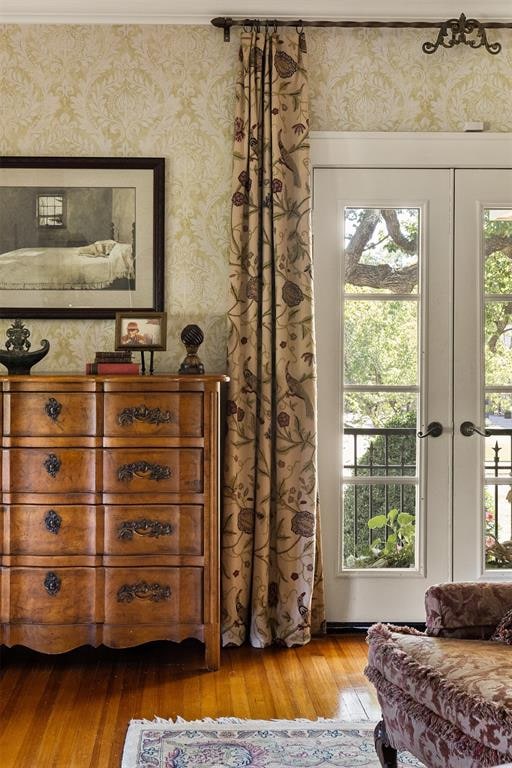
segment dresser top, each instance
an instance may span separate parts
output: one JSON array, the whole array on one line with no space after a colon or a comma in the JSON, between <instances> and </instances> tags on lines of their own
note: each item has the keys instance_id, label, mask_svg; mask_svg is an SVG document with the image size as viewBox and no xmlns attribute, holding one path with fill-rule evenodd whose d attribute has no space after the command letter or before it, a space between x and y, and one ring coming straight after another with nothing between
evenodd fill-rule
<instances>
[{"instance_id":1,"label":"dresser top","mask_svg":"<svg viewBox=\"0 0 512 768\"><path fill-rule=\"evenodd\" d=\"M1 389L5 392L65 391L88 392L131 391L211 391L219 388L221 383L229 381L229 377L223 374L197 375L162 374L152 375L99 375L71 374L53 375L24 375L0 376Z\"/></svg>"}]
</instances>

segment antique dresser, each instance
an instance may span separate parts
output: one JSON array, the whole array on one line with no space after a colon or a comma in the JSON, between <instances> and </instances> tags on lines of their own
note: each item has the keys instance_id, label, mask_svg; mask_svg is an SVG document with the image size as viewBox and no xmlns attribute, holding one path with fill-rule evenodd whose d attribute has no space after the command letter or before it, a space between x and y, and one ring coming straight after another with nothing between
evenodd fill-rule
<instances>
[{"instance_id":1,"label":"antique dresser","mask_svg":"<svg viewBox=\"0 0 512 768\"><path fill-rule=\"evenodd\" d=\"M216 670L220 660L218 523L219 411L221 376L32 376L2 377L1 417L2 431L1 476L2 480L0 642L7 646L20 644L45 653L59 653L84 644L122 648L154 640L180 641L190 637L204 642L206 667Z\"/></svg>"}]
</instances>

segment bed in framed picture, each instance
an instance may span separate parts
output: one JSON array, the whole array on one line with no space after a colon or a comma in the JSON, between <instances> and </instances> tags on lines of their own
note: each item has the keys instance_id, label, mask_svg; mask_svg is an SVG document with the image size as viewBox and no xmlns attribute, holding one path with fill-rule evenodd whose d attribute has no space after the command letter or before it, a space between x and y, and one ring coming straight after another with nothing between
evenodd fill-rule
<instances>
[{"instance_id":1,"label":"bed in framed picture","mask_svg":"<svg viewBox=\"0 0 512 768\"><path fill-rule=\"evenodd\" d=\"M113 317L120 310L162 311L164 304L164 158L58 158L2 157L0 161L0 317Z\"/></svg>"},{"instance_id":2,"label":"bed in framed picture","mask_svg":"<svg viewBox=\"0 0 512 768\"><path fill-rule=\"evenodd\" d=\"M0 254L0 290L100 290L116 287L129 289L134 288L135 264L135 257L132 243L120 243L110 238L78 246L37 246L20 248Z\"/></svg>"}]
</instances>

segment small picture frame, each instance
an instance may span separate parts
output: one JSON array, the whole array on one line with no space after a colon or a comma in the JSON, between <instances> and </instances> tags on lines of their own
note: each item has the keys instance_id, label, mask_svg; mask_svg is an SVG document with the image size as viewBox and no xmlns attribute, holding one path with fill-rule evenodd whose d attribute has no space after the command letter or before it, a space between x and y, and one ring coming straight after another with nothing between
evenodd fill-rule
<instances>
[{"instance_id":1,"label":"small picture frame","mask_svg":"<svg viewBox=\"0 0 512 768\"><path fill-rule=\"evenodd\" d=\"M117 312L116 316L115 337L115 349L120 350L161 351L166 350L166 312Z\"/></svg>"}]
</instances>

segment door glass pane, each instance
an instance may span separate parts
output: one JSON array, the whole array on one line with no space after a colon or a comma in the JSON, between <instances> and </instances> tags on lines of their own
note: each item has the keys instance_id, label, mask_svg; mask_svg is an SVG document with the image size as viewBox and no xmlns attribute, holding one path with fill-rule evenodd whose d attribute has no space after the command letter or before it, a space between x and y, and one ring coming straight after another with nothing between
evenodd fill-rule
<instances>
[{"instance_id":1,"label":"door glass pane","mask_svg":"<svg viewBox=\"0 0 512 768\"><path fill-rule=\"evenodd\" d=\"M512 395L506 390L512 383L512 209L485 209L483 213L483 263L485 299L484 303L485 417L486 428L490 434L485 440L484 468L486 479L482 508L484 517L483 528L486 568L491 569L512 569L512 466L511 459L512 437ZM506 481L510 477L510 486Z\"/></svg>"},{"instance_id":2,"label":"door glass pane","mask_svg":"<svg viewBox=\"0 0 512 768\"><path fill-rule=\"evenodd\" d=\"M491 569L512 569L512 485L485 485L484 490L485 539L486 557L486 568Z\"/></svg>"},{"instance_id":3,"label":"door glass pane","mask_svg":"<svg viewBox=\"0 0 512 768\"><path fill-rule=\"evenodd\" d=\"M370 301L346 298L344 304L344 348L345 380L346 384L401 385L415 385L417 381L417 303L405 300L390 301L374 299Z\"/></svg>"},{"instance_id":4,"label":"door glass pane","mask_svg":"<svg viewBox=\"0 0 512 768\"><path fill-rule=\"evenodd\" d=\"M418 259L419 209L415 208L396 209L360 208L352 208L346 207L345 212L344 230L345 276L345 288L347 292L376 293L418 293Z\"/></svg>"},{"instance_id":5,"label":"door glass pane","mask_svg":"<svg viewBox=\"0 0 512 768\"><path fill-rule=\"evenodd\" d=\"M377 568L413 568L417 565L415 532L418 494L416 433L418 426L419 370L419 266L420 212L419 208L366 208L346 207L344 214L345 271L342 308L344 365L343 378L344 423L343 428L343 544L342 561L344 569Z\"/></svg>"},{"instance_id":6,"label":"door glass pane","mask_svg":"<svg viewBox=\"0 0 512 768\"><path fill-rule=\"evenodd\" d=\"M512 263L511 259L512 241L512 209L485 209L483 213L484 274L485 290L486 294L512 294Z\"/></svg>"},{"instance_id":7,"label":"door glass pane","mask_svg":"<svg viewBox=\"0 0 512 768\"><path fill-rule=\"evenodd\" d=\"M485 303L484 329L485 333L485 381L488 386L500 386L512 384L512 301L498 302L488 299Z\"/></svg>"}]
</instances>

